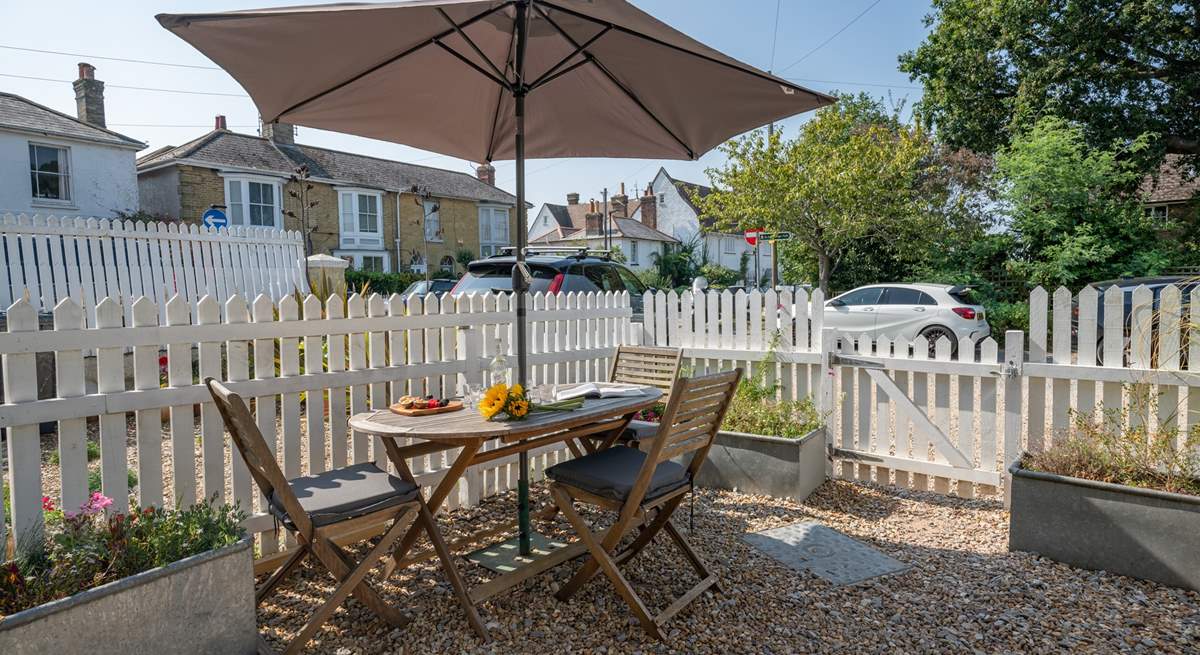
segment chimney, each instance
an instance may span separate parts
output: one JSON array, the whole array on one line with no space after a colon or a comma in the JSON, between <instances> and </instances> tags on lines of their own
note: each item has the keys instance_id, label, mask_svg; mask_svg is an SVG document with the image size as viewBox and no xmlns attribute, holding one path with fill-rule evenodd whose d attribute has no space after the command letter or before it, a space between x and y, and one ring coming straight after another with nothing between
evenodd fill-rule
<instances>
[{"instance_id":1,"label":"chimney","mask_svg":"<svg viewBox=\"0 0 1200 655\"><path fill-rule=\"evenodd\" d=\"M488 185L495 186L495 170L494 166L488 163L478 165L476 169L477 178L481 181Z\"/></svg>"},{"instance_id":2,"label":"chimney","mask_svg":"<svg viewBox=\"0 0 1200 655\"><path fill-rule=\"evenodd\" d=\"M652 229L657 229L657 216L656 197L651 186L648 186L640 202L641 221L643 225Z\"/></svg>"},{"instance_id":3,"label":"chimney","mask_svg":"<svg viewBox=\"0 0 1200 655\"><path fill-rule=\"evenodd\" d=\"M214 130L227 130L227 120L225 115L215 115Z\"/></svg>"},{"instance_id":4,"label":"chimney","mask_svg":"<svg viewBox=\"0 0 1200 655\"><path fill-rule=\"evenodd\" d=\"M578 205L580 197L579 193L572 192L567 194L567 201L568 205Z\"/></svg>"},{"instance_id":5,"label":"chimney","mask_svg":"<svg viewBox=\"0 0 1200 655\"><path fill-rule=\"evenodd\" d=\"M585 216L585 236L597 236L602 234L602 230L603 214L599 211L597 202L594 199L590 201L590 210Z\"/></svg>"},{"instance_id":6,"label":"chimney","mask_svg":"<svg viewBox=\"0 0 1200 655\"><path fill-rule=\"evenodd\" d=\"M95 79L95 67L85 62L79 62L78 67L79 78L72 83L76 94L78 119L86 123L102 128L106 127L104 104L104 82Z\"/></svg>"},{"instance_id":7,"label":"chimney","mask_svg":"<svg viewBox=\"0 0 1200 655\"><path fill-rule=\"evenodd\" d=\"M284 145L295 145L295 128L293 124L278 122L269 123L263 122L261 126L261 136L277 144Z\"/></svg>"},{"instance_id":8,"label":"chimney","mask_svg":"<svg viewBox=\"0 0 1200 655\"><path fill-rule=\"evenodd\" d=\"M612 197L612 214L617 217L624 218L628 218L628 197L625 192L624 183L620 184L620 192Z\"/></svg>"}]
</instances>

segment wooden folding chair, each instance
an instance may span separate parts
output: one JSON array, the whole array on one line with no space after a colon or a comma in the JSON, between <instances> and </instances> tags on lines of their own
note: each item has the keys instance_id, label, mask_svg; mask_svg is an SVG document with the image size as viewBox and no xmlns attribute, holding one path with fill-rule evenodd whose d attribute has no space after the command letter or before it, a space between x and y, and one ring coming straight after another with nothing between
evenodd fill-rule
<instances>
[{"instance_id":1,"label":"wooden folding chair","mask_svg":"<svg viewBox=\"0 0 1200 655\"><path fill-rule=\"evenodd\" d=\"M674 383L658 436L646 452L619 445L550 467L544 472L551 480L550 491L555 503L586 546L591 556L556 595L561 600L567 600L598 572L602 570L637 617L645 632L662 641L661 627L709 587L719 590L718 580L672 523L670 518L688 492L707 455L741 377L741 369L701 377L680 379ZM652 616L618 568L636 556L664 529L702 580L656 616ZM618 512L617 521L605 531L593 532L573 507L576 500ZM631 543L618 553L616 548L627 533L640 525L640 531ZM691 458L686 467L672 459L690 453Z\"/></svg>"},{"instance_id":2,"label":"wooden folding chair","mask_svg":"<svg viewBox=\"0 0 1200 655\"><path fill-rule=\"evenodd\" d=\"M641 384L656 387L664 392L662 403L668 403L671 390L679 374L682 352L680 348L623 345L618 347L610 370L609 381L618 383ZM619 437L621 442L637 447L641 441L652 438L657 432L660 424L634 419Z\"/></svg>"},{"instance_id":3,"label":"wooden folding chair","mask_svg":"<svg viewBox=\"0 0 1200 655\"><path fill-rule=\"evenodd\" d=\"M290 480L285 478L242 398L212 378L204 379L236 446L268 504L269 510L299 542L293 553L256 592L256 603L261 603L306 557L313 556L340 582L333 594L317 609L283 652L292 654L301 650L351 593L388 624L401 628L411 620L384 601L365 579L367 575L381 559L389 555L392 546L414 519L404 520L410 510L429 537L471 626L485 639L489 637L473 605L469 602L465 586L415 481L406 467L397 478L369 462ZM358 564L334 539L364 527L382 524L391 519L392 525Z\"/></svg>"}]
</instances>

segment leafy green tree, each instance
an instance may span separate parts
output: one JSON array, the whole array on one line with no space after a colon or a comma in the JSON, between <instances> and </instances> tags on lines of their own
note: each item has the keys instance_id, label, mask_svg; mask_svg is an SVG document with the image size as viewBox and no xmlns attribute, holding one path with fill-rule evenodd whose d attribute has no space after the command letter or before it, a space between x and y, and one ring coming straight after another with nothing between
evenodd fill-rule
<instances>
[{"instance_id":1,"label":"leafy green tree","mask_svg":"<svg viewBox=\"0 0 1200 655\"><path fill-rule=\"evenodd\" d=\"M1155 272L1168 264L1168 255L1152 226L1142 212L1136 195L1121 193L1142 177L1129 158L1148 146L1145 138L1135 139L1130 145L1107 148L1088 147L1082 126L1055 117L1040 119L1029 132L1018 135L1011 146L1000 151L996 163L1000 180L1000 197L1008 217L1013 243L1007 266L1031 283L1046 286L1077 285L1098 279Z\"/></svg>"},{"instance_id":2,"label":"leafy green tree","mask_svg":"<svg viewBox=\"0 0 1200 655\"><path fill-rule=\"evenodd\" d=\"M750 227L792 231L796 240L783 252L806 257L815 264L819 286L827 292L833 271L856 243L874 234L902 243L917 237L928 216L915 201L923 166L932 146L922 131L899 121L899 107L888 111L879 100L862 94L842 97L836 104L821 109L794 140L784 141L778 133L769 136L759 131L721 146L728 159L723 167L707 170L714 191L698 201L704 214L713 218L722 229L743 230Z\"/></svg>"},{"instance_id":3,"label":"leafy green tree","mask_svg":"<svg viewBox=\"0 0 1200 655\"><path fill-rule=\"evenodd\" d=\"M1164 151L1200 155L1200 13L1200 3L1163 0L935 0L925 23L932 28L919 48L900 57L900 69L922 83L925 93L916 107L945 143L995 153L1046 115L1059 115L1081 125L1090 145L1106 147L1117 140L1127 143L1144 134L1155 134L1150 148L1142 151L1143 171L1152 170Z\"/></svg>"},{"instance_id":4,"label":"leafy green tree","mask_svg":"<svg viewBox=\"0 0 1200 655\"><path fill-rule=\"evenodd\" d=\"M469 264L477 258L474 252L468 249L463 248L456 251L455 256L456 262L462 267L464 271L468 268Z\"/></svg>"}]
</instances>

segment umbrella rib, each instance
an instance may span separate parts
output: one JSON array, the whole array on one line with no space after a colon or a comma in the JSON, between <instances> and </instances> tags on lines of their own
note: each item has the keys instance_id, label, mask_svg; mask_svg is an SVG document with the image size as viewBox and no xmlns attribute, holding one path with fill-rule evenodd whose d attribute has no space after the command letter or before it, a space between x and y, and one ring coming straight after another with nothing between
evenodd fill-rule
<instances>
[{"instance_id":1,"label":"umbrella rib","mask_svg":"<svg viewBox=\"0 0 1200 655\"><path fill-rule=\"evenodd\" d=\"M822 94L750 68L740 66L666 42L651 36L630 29L620 25L609 23L588 15L553 3L546 0L541 0L541 3L567 14L596 24L607 25L618 31L683 53L775 83L807 93L819 101L832 101L833 97ZM544 10L538 9L545 15Z\"/></svg>"},{"instance_id":2,"label":"umbrella rib","mask_svg":"<svg viewBox=\"0 0 1200 655\"><path fill-rule=\"evenodd\" d=\"M487 63L497 78L503 79L508 83L507 77L478 46L470 37L466 35L459 25L453 21L443 9L439 7L437 11L451 26L457 33L472 49L477 55Z\"/></svg>"},{"instance_id":3,"label":"umbrella rib","mask_svg":"<svg viewBox=\"0 0 1200 655\"><path fill-rule=\"evenodd\" d=\"M688 145L678 136L629 89L613 75L601 61L588 51L584 50L584 55L616 86L664 131L684 149L690 159L696 159L695 150ZM569 42L575 47L579 47L579 43L556 23L543 8L535 4L534 8Z\"/></svg>"},{"instance_id":4,"label":"umbrella rib","mask_svg":"<svg viewBox=\"0 0 1200 655\"><path fill-rule=\"evenodd\" d=\"M589 56L548 77L541 78L533 85L531 85L531 90L541 87L562 76L569 73L582 66L594 62L593 58Z\"/></svg>"},{"instance_id":5,"label":"umbrella rib","mask_svg":"<svg viewBox=\"0 0 1200 655\"><path fill-rule=\"evenodd\" d=\"M577 46L573 52L550 68L541 76L529 85L531 90L558 76L555 72L567 62L583 51L612 29L611 26L606 26L604 29L589 39L581 45ZM573 68L578 67L578 63L570 67Z\"/></svg>"},{"instance_id":6,"label":"umbrella rib","mask_svg":"<svg viewBox=\"0 0 1200 655\"><path fill-rule=\"evenodd\" d=\"M281 116L294 111L329 94L339 90L385 67L454 33L455 29L447 29L422 42L415 45L327 89L295 104L276 114L269 122L278 121ZM512 4L511 0L479 13L460 24L459 28L466 27Z\"/></svg>"},{"instance_id":7,"label":"umbrella rib","mask_svg":"<svg viewBox=\"0 0 1200 655\"><path fill-rule=\"evenodd\" d=\"M503 101L505 90L501 88L497 94L496 105L495 109L487 147L486 161L491 163L496 146L495 142L496 132L498 125L501 105ZM506 69L513 68L514 49L516 38L517 25L515 16L514 14L513 26L510 36L510 41L506 53L505 63Z\"/></svg>"},{"instance_id":8,"label":"umbrella rib","mask_svg":"<svg viewBox=\"0 0 1200 655\"><path fill-rule=\"evenodd\" d=\"M509 82L493 75L475 63L471 61L465 56L438 39L434 43L444 50L492 81L503 89L510 89L512 88Z\"/></svg>"}]
</instances>

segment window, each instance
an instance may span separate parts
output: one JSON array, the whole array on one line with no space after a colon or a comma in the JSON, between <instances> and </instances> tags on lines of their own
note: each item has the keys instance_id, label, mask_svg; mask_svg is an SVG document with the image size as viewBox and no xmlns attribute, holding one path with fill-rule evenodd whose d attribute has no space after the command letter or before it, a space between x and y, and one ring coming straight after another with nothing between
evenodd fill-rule
<instances>
[{"instance_id":1,"label":"window","mask_svg":"<svg viewBox=\"0 0 1200 655\"><path fill-rule=\"evenodd\" d=\"M231 225L237 225L274 228L279 226L280 190L279 182L268 178L256 178L226 177L226 204Z\"/></svg>"},{"instance_id":2,"label":"window","mask_svg":"<svg viewBox=\"0 0 1200 655\"><path fill-rule=\"evenodd\" d=\"M340 241L342 248L383 249L382 193L369 190L340 189L339 193Z\"/></svg>"},{"instance_id":3,"label":"window","mask_svg":"<svg viewBox=\"0 0 1200 655\"><path fill-rule=\"evenodd\" d=\"M443 238L442 228L440 222L440 203L437 201L428 200L423 202L423 209L424 215L423 219L425 238L426 242L441 242Z\"/></svg>"},{"instance_id":4,"label":"window","mask_svg":"<svg viewBox=\"0 0 1200 655\"><path fill-rule=\"evenodd\" d=\"M440 266L441 270L446 272L453 273L455 264L453 257L447 255L442 258L440 262Z\"/></svg>"},{"instance_id":5,"label":"window","mask_svg":"<svg viewBox=\"0 0 1200 655\"><path fill-rule=\"evenodd\" d=\"M509 227L509 211L506 207L480 206L479 211L479 222L481 250L481 256L487 257L497 253L500 246L506 246L510 244Z\"/></svg>"},{"instance_id":6,"label":"window","mask_svg":"<svg viewBox=\"0 0 1200 655\"><path fill-rule=\"evenodd\" d=\"M1163 204L1157 205L1144 206L1144 215L1156 225L1163 225L1168 223L1169 215L1169 205Z\"/></svg>"},{"instance_id":7,"label":"window","mask_svg":"<svg viewBox=\"0 0 1200 655\"><path fill-rule=\"evenodd\" d=\"M410 270L416 272L424 272L424 261L422 255L419 253L415 252L410 256L409 266Z\"/></svg>"},{"instance_id":8,"label":"window","mask_svg":"<svg viewBox=\"0 0 1200 655\"><path fill-rule=\"evenodd\" d=\"M377 255L363 255L361 258L360 270L368 272L384 272L384 257Z\"/></svg>"},{"instance_id":9,"label":"window","mask_svg":"<svg viewBox=\"0 0 1200 655\"><path fill-rule=\"evenodd\" d=\"M867 305L873 305L878 303L883 289L877 287L854 290L838 298L843 304L848 306Z\"/></svg>"},{"instance_id":10,"label":"window","mask_svg":"<svg viewBox=\"0 0 1200 655\"><path fill-rule=\"evenodd\" d=\"M638 247L639 245L637 240L630 240L630 264L633 266L638 266L639 258L639 251Z\"/></svg>"},{"instance_id":11,"label":"window","mask_svg":"<svg viewBox=\"0 0 1200 655\"><path fill-rule=\"evenodd\" d=\"M735 245L734 239L730 238L721 238L722 248L722 252L725 254L734 254L735 250L734 243Z\"/></svg>"},{"instance_id":12,"label":"window","mask_svg":"<svg viewBox=\"0 0 1200 655\"><path fill-rule=\"evenodd\" d=\"M664 206L666 202L666 193L657 193L657 206Z\"/></svg>"},{"instance_id":13,"label":"window","mask_svg":"<svg viewBox=\"0 0 1200 655\"><path fill-rule=\"evenodd\" d=\"M936 301L932 297L925 293L915 289L889 287L884 289L880 303L886 305L936 305Z\"/></svg>"},{"instance_id":14,"label":"window","mask_svg":"<svg viewBox=\"0 0 1200 655\"><path fill-rule=\"evenodd\" d=\"M334 250L333 255L349 262L352 269L367 272L388 272L390 268L390 259L387 252L379 251L375 252L369 251L352 251Z\"/></svg>"},{"instance_id":15,"label":"window","mask_svg":"<svg viewBox=\"0 0 1200 655\"><path fill-rule=\"evenodd\" d=\"M67 148L29 143L28 148L29 152L32 196L35 200L46 200L66 202L71 201L69 152Z\"/></svg>"}]
</instances>

